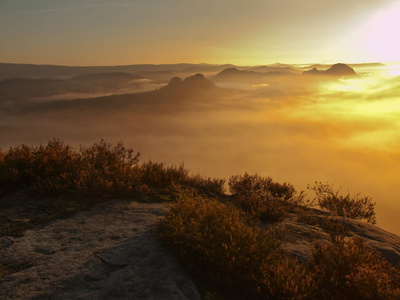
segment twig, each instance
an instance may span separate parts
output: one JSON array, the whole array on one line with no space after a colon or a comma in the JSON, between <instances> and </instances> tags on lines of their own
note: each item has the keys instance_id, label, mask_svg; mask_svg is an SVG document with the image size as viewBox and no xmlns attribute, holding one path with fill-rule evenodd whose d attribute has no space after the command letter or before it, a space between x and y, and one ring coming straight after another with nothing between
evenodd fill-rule
<instances>
[{"instance_id":1,"label":"twig","mask_svg":"<svg viewBox=\"0 0 400 300\"><path fill-rule=\"evenodd\" d=\"M94 253L95 257L99 258L103 263L109 266L119 268L125 267L128 265L126 264L115 264L108 261L97 253Z\"/></svg>"},{"instance_id":2,"label":"twig","mask_svg":"<svg viewBox=\"0 0 400 300\"><path fill-rule=\"evenodd\" d=\"M9 237L5 236L4 237L13 243L12 244L12 245L15 244L15 241Z\"/></svg>"}]
</instances>

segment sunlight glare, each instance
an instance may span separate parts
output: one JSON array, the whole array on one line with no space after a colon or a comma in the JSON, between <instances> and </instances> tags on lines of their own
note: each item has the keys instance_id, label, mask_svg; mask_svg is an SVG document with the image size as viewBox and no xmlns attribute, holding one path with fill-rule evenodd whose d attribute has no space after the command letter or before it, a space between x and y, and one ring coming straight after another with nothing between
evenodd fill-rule
<instances>
[{"instance_id":1,"label":"sunlight glare","mask_svg":"<svg viewBox=\"0 0 400 300\"><path fill-rule=\"evenodd\" d=\"M399 76L400 74L400 64L391 64L393 65L389 66L388 70L388 74L392 76Z\"/></svg>"},{"instance_id":2,"label":"sunlight glare","mask_svg":"<svg viewBox=\"0 0 400 300\"><path fill-rule=\"evenodd\" d=\"M397 2L396 4L392 5L375 15L375 17L365 26L361 35L361 45L364 47L365 51L370 53L376 60L388 62L399 60L400 46L400 41L398 37L398 33L400 29L400 4Z\"/></svg>"},{"instance_id":3,"label":"sunlight glare","mask_svg":"<svg viewBox=\"0 0 400 300\"><path fill-rule=\"evenodd\" d=\"M329 89L335 91L342 91L359 92L363 92L369 89L369 88L372 84L372 81L370 80L352 79L354 80L346 79L341 79L336 83L334 83L329 85Z\"/></svg>"},{"instance_id":4,"label":"sunlight glare","mask_svg":"<svg viewBox=\"0 0 400 300\"><path fill-rule=\"evenodd\" d=\"M380 114L383 114L400 112L400 102L396 99L384 99L377 101L360 103L357 108L358 111L372 116L376 116ZM398 117L395 119L398 120Z\"/></svg>"}]
</instances>

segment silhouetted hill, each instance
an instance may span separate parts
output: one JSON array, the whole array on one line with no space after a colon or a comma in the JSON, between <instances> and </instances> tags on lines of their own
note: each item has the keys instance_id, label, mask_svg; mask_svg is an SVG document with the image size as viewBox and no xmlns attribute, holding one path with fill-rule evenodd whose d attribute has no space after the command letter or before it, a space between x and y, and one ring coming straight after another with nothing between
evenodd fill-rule
<instances>
[{"instance_id":1,"label":"silhouetted hill","mask_svg":"<svg viewBox=\"0 0 400 300\"><path fill-rule=\"evenodd\" d=\"M198 73L199 74L194 75L183 80L182 85L184 88L191 89L195 88L198 89L207 89L214 88L215 86L215 84L211 81L205 78L202 74Z\"/></svg>"},{"instance_id":2,"label":"silhouetted hill","mask_svg":"<svg viewBox=\"0 0 400 300\"><path fill-rule=\"evenodd\" d=\"M352 68L345 64L341 63L338 63L333 65L328 69L324 71L323 70L319 70L315 67L310 70L306 71L305 71L301 74L305 75L326 75L335 77L348 76L355 76L357 75L353 68Z\"/></svg>"},{"instance_id":3,"label":"silhouetted hill","mask_svg":"<svg viewBox=\"0 0 400 300\"><path fill-rule=\"evenodd\" d=\"M251 74L255 72L244 71L240 71L239 69L232 67L233 68L228 68L223 70L219 73L212 79L216 80L223 79L235 77L245 74L247 75L251 73Z\"/></svg>"},{"instance_id":4,"label":"silhouetted hill","mask_svg":"<svg viewBox=\"0 0 400 300\"><path fill-rule=\"evenodd\" d=\"M136 76L128 73L120 72L112 72L110 73L92 73L74 76L71 80L90 81L99 81L97 80L104 81L115 80L122 81L126 81L144 78L140 76Z\"/></svg>"},{"instance_id":5,"label":"silhouetted hill","mask_svg":"<svg viewBox=\"0 0 400 300\"><path fill-rule=\"evenodd\" d=\"M168 88L174 89L176 88L180 88L182 85L182 79L179 77L175 77L171 79L168 85Z\"/></svg>"},{"instance_id":6,"label":"silhouetted hill","mask_svg":"<svg viewBox=\"0 0 400 300\"><path fill-rule=\"evenodd\" d=\"M5 101L21 101L30 98L41 96L43 97L50 96L56 93L64 93L68 91L65 83L63 80L55 79L40 79L18 78L11 78L9 79L0 80L0 104Z\"/></svg>"},{"instance_id":7,"label":"silhouetted hill","mask_svg":"<svg viewBox=\"0 0 400 300\"><path fill-rule=\"evenodd\" d=\"M380 63L354 63L352 64L347 64L349 67L354 68L373 67L381 67L385 66L384 64ZM319 64L314 64L312 65L300 67L298 68L301 69L306 70L314 68L326 70L332 66L333 65Z\"/></svg>"},{"instance_id":8,"label":"silhouetted hill","mask_svg":"<svg viewBox=\"0 0 400 300\"><path fill-rule=\"evenodd\" d=\"M304 75L324 75L325 73L325 71L321 70L319 70L315 67L310 70L305 71L301 74Z\"/></svg>"},{"instance_id":9,"label":"silhouetted hill","mask_svg":"<svg viewBox=\"0 0 400 300\"><path fill-rule=\"evenodd\" d=\"M69 79L30 78L16 78L0 79L0 107L11 101L22 103L31 100L37 100L42 101L49 97L54 98L68 98L85 97L99 96L102 94L107 94L114 93L118 94L139 91L145 89L148 85L148 89L152 89L151 84L155 85L151 80L147 80L143 77L121 72L113 72L111 73L93 73L78 75ZM14 104L7 104L9 106Z\"/></svg>"},{"instance_id":10,"label":"silhouetted hill","mask_svg":"<svg viewBox=\"0 0 400 300\"><path fill-rule=\"evenodd\" d=\"M69 78L80 75L98 73L117 73L121 72L126 73L130 73L141 76L141 73L152 74L150 73L168 72L172 73L187 72L217 72L224 68L232 65L221 65L193 64L188 63L176 64L163 64L159 65L147 64L117 66L69 66L47 65L24 64L4 63L0 63L0 78L26 77L31 78Z\"/></svg>"},{"instance_id":11,"label":"silhouetted hill","mask_svg":"<svg viewBox=\"0 0 400 300\"><path fill-rule=\"evenodd\" d=\"M334 64L332 67L325 71L326 74L336 76L352 76L356 75L356 73L353 68L352 68L345 64L341 63L336 63L338 64Z\"/></svg>"},{"instance_id":12,"label":"silhouetted hill","mask_svg":"<svg viewBox=\"0 0 400 300\"><path fill-rule=\"evenodd\" d=\"M246 70L252 71L266 73L277 72L281 72L297 74L299 73L299 70L298 70L293 67L289 65L279 64L274 64L276 65L261 66L257 66L249 68Z\"/></svg>"},{"instance_id":13,"label":"silhouetted hill","mask_svg":"<svg viewBox=\"0 0 400 300\"><path fill-rule=\"evenodd\" d=\"M224 70L219 73L214 77L213 76L213 81L218 82L230 81L233 82L243 82L256 83L268 81L278 77L293 76L294 74L289 72L283 71L276 71L280 70L275 68L261 67L264 69L269 71L267 72L258 72L246 70L240 70L236 68L228 68ZM276 70L272 72L271 70Z\"/></svg>"},{"instance_id":14,"label":"silhouetted hill","mask_svg":"<svg viewBox=\"0 0 400 300\"><path fill-rule=\"evenodd\" d=\"M186 72L190 72L194 73L199 72L219 72L227 68L234 67L234 65L229 64L219 65L201 64L200 65L196 65L190 66L184 69L183 71Z\"/></svg>"},{"instance_id":15,"label":"silhouetted hill","mask_svg":"<svg viewBox=\"0 0 400 300\"><path fill-rule=\"evenodd\" d=\"M160 91L175 92L181 92L188 93L195 92L201 90L207 90L216 88L215 84L210 80L205 78L202 74L198 73L198 74L188 77L183 80L179 77L175 77L171 79L168 85L160 89Z\"/></svg>"}]
</instances>

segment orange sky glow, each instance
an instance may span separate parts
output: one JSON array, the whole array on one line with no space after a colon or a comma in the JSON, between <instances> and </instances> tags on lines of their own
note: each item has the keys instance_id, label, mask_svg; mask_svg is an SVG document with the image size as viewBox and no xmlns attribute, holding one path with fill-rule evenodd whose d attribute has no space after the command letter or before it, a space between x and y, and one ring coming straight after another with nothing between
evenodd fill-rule
<instances>
[{"instance_id":1,"label":"orange sky glow","mask_svg":"<svg viewBox=\"0 0 400 300\"><path fill-rule=\"evenodd\" d=\"M316 0L296 1L291 0L277 1L253 1L249 4L242 1L214 1L208 0L195 2L179 0L162 1L158 0L147 1L129 0L122 1L92 0L76 1L3 0L0 4L0 37L3 42L0 51L0 62L70 65L115 65L149 63L159 64L180 62L252 65L258 65L278 62L293 63L376 62L399 61L400 43L396 35L400 28L398 1L389 0L321 1Z\"/></svg>"}]
</instances>

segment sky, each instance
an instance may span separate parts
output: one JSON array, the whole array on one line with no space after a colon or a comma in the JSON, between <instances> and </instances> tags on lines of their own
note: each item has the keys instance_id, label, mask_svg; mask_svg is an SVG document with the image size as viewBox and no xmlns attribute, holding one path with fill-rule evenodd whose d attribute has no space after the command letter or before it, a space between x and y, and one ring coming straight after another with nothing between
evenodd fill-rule
<instances>
[{"instance_id":1,"label":"sky","mask_svg":"<svg viewBox=\"0 0 400 300\"><path fill-rule=\"evenodd\" d=\"M0 62L69 65L105 65L191 63L209 63L218 64L257 65L275 63L335 63L378 62L399 61L400 42L396 35L400 30L400 2L391 0L282 0L278 1L260 0L245 1L241 0L115 0L0 0Z\"/></svg>"}]
</instances>

